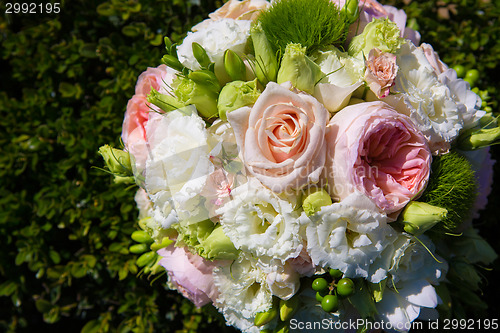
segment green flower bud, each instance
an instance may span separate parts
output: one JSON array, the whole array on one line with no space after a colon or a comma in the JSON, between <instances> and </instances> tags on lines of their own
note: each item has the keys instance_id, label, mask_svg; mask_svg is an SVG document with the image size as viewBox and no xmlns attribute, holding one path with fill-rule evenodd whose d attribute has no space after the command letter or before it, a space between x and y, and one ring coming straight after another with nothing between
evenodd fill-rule
<instances>
[{"instance_id":1,"label":"green flower bud","mask_svg":"<svg viewBox=\"0 0 500 333\"><path fill-rule=\"evenodd\" d=\"M253 43L255 55L255 72L258 79L264 86L270 81L276 81L276 78L278 70L278 63L276 55L273 51L273 49L264 32L259 21L250 28L250 33Z\"/></svg>"},{"instance_id":2,"label":"green flower bud","mask_svg":"<svg viewBox=\"0 0 500 333\"><path fill-rule=\"evenodd\" d=\"M359 13L358 0L348 0L348 2L344 5L343 10L345 10L346 17L349 23L353 23L354 22L358 19L359 15Z\"/></svg>"},{"instance_id":3,"label":"green flower bud","mask_svg":"<svg viewBox=\"0 0 500 333\"><path fill-rule=\"evenodd\" d=\"M135 241L139 243L149 243L153 241L149 234L146 232L142 230L136 230L131 234L131 238Z\"/></svg>"},{"instance_id":4,"label":"green flower bud","mask_svg":"<svg viewBox=\"0 0 500 333\"><path fill-rule=\"evenodd\" d=\"M151 251L149 252L147 252L141 255L136 261L137 266L142 267L147 265L153 262L157 255L155 252Z\"/></svg>"},{"instance_id":5,"label":"green flower bud","mask_svg":"<svg viewBox=\"0 0 500 333\"><path fill-rule=\"evenodd\" d=\"M224 67L231 80L236 81L238 80L241 81L245 80L246 76L246 67L242 59L232 50L229 49L224 52Z\"/></svg>"},{"instance_id":6,"label":"green flower bud","mask_svg":"<svg viewBox=\"0 0 500 333\"><path fill-rule=\"evenodd\" d=\"M199 44L195 42L192 43L192 48L193 54L195 58L198 62L202 68L206 68L210 65L211 61L206 52L204 48Z\"/></svg>"},{"instance_id":7,"label":"green flower bud","mask_svg":"<svg viewBox=\"0 0 500 333\"><path fill-rule=\"evenodd\" d=\"M362 34L354 37L350 43L348 51L349 55L362 59L368 56L369 52L374 48L378 48L383 52L395 53L405 41L404 39L400 37L400 31L396 23L388 19L375 19L367 24Z\"/></svg>"},{"instance_id":8,"label":"green flower bud","mask_svg":"<svg viewBox=\"0 0 500 333\"><path fill-rule=\"evenodd\" d=\"M499 143L500 141L500 127L495 127L493 128L479 128L481 129L474 128L468 129L461 133L457 140L457 145L459 149L464 150L474 150L482 148Z\"/></svg>"},{"instance_id":9,"label":"green flower bud","mask_svg":"<svg viewBox=\"0 0 500 333\"><path fill-rule=\"evenodd\" d=\"M160 243L155 243L151 244L150 248L151 250L156 252L157 251L160 249L170 246L174 241L168 238L169 237L164 237Z\"/></svg>"},{"instance_id":10,"label":"green flower bud","mask_svg":"<svg viewBox=\"0 0 500 333\"><path fill-rule=\"evenodd\" d=\"M106 165L112 174L125 177L132 176L133 174L130 157L129 153L125 152L125 151L113 148L108 145L105 145L100 147L98 152L103 158Z\"/></svg>"},{"instance_id":11,"label":"green flower bud","mask_svg":"<svg viewBox=\"0 0 500 333\"><path fill-rule=\"evenodd\" d=\"M321 188L313 187L308 190L305 195L302 202L302 206L307 216L310 216L317 212L324 206L328 206L332 204L332 200L329 194L325 190Z\"/></svg>"},{"instance_id":12,"label":"green flower bud","mask_svg":"<svg viewBox=\"0 0 500 333\"><path fill-rule=\"evenodd\" d=\"M171 95L167 94L162 94L156 91L153 87L147 97L147 101L152 104L158 107L163 111L168 112L179 109L185 106L184 104L180 102L177 98Z\"/></svg>"},{"instance_id":13,"label":"green flower bud","mask_svg":"<svg viewBox=\"0 0 500 333\"><path fill-rule=\"evenodd\" d=\"M219 117L223 120L227 120L227 113L228 113L241 107L246 106L253 105L260 95L262 93L257 88L257 79L247 82L239 81L234 81L227 84L223 87L220 93L217 105L219 112Z\"/></svg>"},{"instance_id":14,"label":"green flower bud","mask_svg":"<svg viewBox=\"0 0 500 333\"><path fill-rule=\"evenodd\" d=\"M401 216L404 226L404 230L409 233L417 236L432 228L435 225L446 218L448 211L444 208L434 206L424 202L411 201L405 208L401 214Z\"/></svg>"},{"instance_id":15,"label":"green flower bud","mask_svg":"<svg viewBox=\"0 0 500 333\"><path fill-rule=\"evenodd\" d=\"M218 111L217 106L218 91L216 92L214 88L214 83L210 78L210 74L198 71L197 73L193 72L189 74L189 78L183 77L179 77L175 79L172 85L174 89L174 93L178 97L179 101L185 105L193 104L203 117L210 118L216 115Z\"/></svg>"},{"instance_id":16,"label":"green flower bud","mask_svg":"<svg viewBox=\"0 0 500 333\"><path fill-rule=\"evenodd\" d=\"M123 176L114 175L114 183L119 184L131 184L135 183L135 178L132 176L125 177Z\"/></svg>"},{"instance_id":17,"label":"green flower bud","mask_svg":"<svg viewBox=\"0 0 500 333\"><path fill-rule=\"evenodd\" d=\"M284 57L282 59L277 78L277 83L280 84L284 82L291 81L292 85L298 89L313 94L315 85L323 76L320 67L309 58L306 54L306 47L302 47L300 44L290 43L286 46Z\"/></svg>"},{"instance_id":18,"label":"green flower bud","mask_svg":"<svg viewBox=\"0 0 500 333\"><path fill-rule=\"evenodd\" d=\"M370 284L373 295L373 298L376 303L380 302L382 300L386 285L386 281L384 280L376 284L372 283Z\"/></svg>"},{"instance_id":19,"label":"green flower bud","mask_svg":"<svg viewBox=\"0 0 500 333\"><path fill-rule=\"evenodd\" d=\"M229 238L224 234L222 226L219 223L213 230L208 237L200 241L200 255L211 260L232 260L236 259L238 255L238 251L233 244Z\"/></svg>"},{"instance_id":20,"label":"green flower bud","mask_svg":"<svg viewBox=\"0 0 500 333\"><path fill-rule=\"evenodd\" d=\"M273 332L274 333L288 333L290 330L289 326L287 322L282 322L278 324L278 325Z\"/></svg>"},{"instance_id":21,"label":"green flower bud","mask_svg":"<svg viewBox=\"0 0 500 333\"><path fill-rule=\"evenodd\" d=\"M254 319L254 325L257 326L262 326L268 323L274 319L278 314L278 310L276 305L274 303L273 305L269 310L262 312L257 313Z\"/></svg>"},{"instance_id":22,"label":"green flower bud","mask_svg":"<svg viewBox=\"0 0 500 333\"><path fill-rule=\"evenodd\" d=\"M140 244L135 244L129 247L129 251L136 254L143 253L148 250L149 250L149 248L147 244L142 243Z\"/></svg>"},{"instance_id":23,"label":"green flower bud","mask_svg":"<svg viewBox=\"0 0 500 333\"><path fill-rule=\"evenodd\" d=\"M176 70L181 71L182 71L184 67L177 58L177 57L170 55L164 55L162 58L162 62L169 67Z\"/></svg>"},{"instance_id":24,"label":"green flower bud","mask_svg":"<svg viewBox=\"0 0 500 333\"><path fill-rule=\"evenodd\" d=\"M286 300L280 300L280 317L281 321L287 321L292 318L294 314L299 308L299 303L300 301L298 296L293 296L293 297L285 301Z\"/></svg>"}]
</instances>

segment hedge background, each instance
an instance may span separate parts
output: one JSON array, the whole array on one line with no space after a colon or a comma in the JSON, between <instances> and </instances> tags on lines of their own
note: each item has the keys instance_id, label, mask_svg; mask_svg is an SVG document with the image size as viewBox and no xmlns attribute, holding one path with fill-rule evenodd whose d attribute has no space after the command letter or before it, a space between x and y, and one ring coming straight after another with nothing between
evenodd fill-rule
<instances>
[{"instance_id":1,"label":"hedge background","mask_svg":"<svg viewBox=\"0 0 500 333\"><path fill-rule=\"evenodd\" d=\"M166 34L178 42L190 27L221 5L221 1L201 0L200 6L181 0L62 0L59 14L5 14L6 1L0 2L0 150L0 331L13 332L58 331L119 332L203 332L210 328L230 332L212 308L196 309L176 293L163 288L164 276L152 283L145 276L137 277L136 255L128 253L137 214L133 199L135 189L113 184L110 176L92 167L104 165L96 150L105 142L119 147L122 118L128 98L132 96L137 76L149 66L158 66L163 53L162 38ZM481 0L401 1L382 1L406 10L409 18L408 24L421 32L423 41L432 44L446 63L479 70L478 88L489 93L488 106L498 112L500 84L500 7L496 1ZM500 202L500 179L496 179L489 205L477 222L481 233L499 253L497 209ZM498 259L491 271L483 271L491 283L483 285L481 297L487 300L489 308L485 313L469 312L468 316L498 318L500 310L495 293L499 291L500 269ZM493 154L499 161L500 151L494 147ZM497 162L495 173L500 176L500 166Z\"/></svg>"}]
</instances>

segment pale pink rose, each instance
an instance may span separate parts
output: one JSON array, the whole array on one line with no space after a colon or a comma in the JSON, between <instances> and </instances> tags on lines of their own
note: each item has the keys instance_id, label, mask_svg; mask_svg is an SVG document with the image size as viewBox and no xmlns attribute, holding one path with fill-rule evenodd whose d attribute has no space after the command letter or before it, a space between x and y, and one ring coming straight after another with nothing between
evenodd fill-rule
<instances>
[{"instance_id":1,"label":"pale pink rose","mask_svg":"<svg viewBox=\"0 0 500 333\"><path fill-rule=\"evenodd\" d=\"M375 47L369 53L366 63L365 79L372 92L376 94L378 98L383 98L389 96L390 89L394 84L394 80L396 76L398 69L396 62L396 56L390 53L383 52Z\"/></svg>"},{"instance_id":2,"label":"pale pink rose","mask_svg":"<svg viewBox=\"0 0 500 333\"><path fill-rule=\"evenodd\" d=\"M193 31L197 31L207 24L207 21L214 21L226 18L242 20L252 20L252 21L256 19L261 10L268 8L270 6L270 2L265 0L245 0L241 1L237 0L230 0L221 7L214 12L208 15L209 19L203 21L192 28Z\"/></svg>"},{"instance_id":3,"label":"pale pink rose","mask_svg":"<svg viewBox=\"0 0 500 333\"><path fill-rule=\"evenodd\" d=\"M198 308L213 301L217 298L219 294L218 290L214 284L212 273L213 269L221 262L206 260L197 254L193 254L184 248L176 247L173 244L165 248L158 250L158 254L163 258L158 263L166 269L171 281L180 293L194 303Z\"/></svg>"},{"instance_id":4,"label":"pale pink rose","mask_svg":"<svg viewBox=\"0 0 500 333\"><path fill-rule=\"evenodd\" d=\"M430 171L431 155L426 140L413 124L410 118L398 112L385 103L379 101L368 103L361 103L346 107L335 115L329 122L327 136L327 155L326 168L330 195L339 201L356 191L364 193L383 211L388 214L400 211L410 200L418 198L427 185Z\"/></svg>"},{"instance_id":5,"label":"pale pink rose","mask_svg":"<svg viewBox=\"0 0 500 333\"><path fill-rule=\"evenodd\" d=\"M280 193L286 190L300 188L310 183L318 182L324 166L326 149L325 140L325 132L329 114L323 105L310 95L302 92L291 91L291 86L289 82L282 85L270 82L253 107L244 107L231 112L227 116L233 129L243 162L249 172L274 192Z\"/></svg>"},{"instance_id":6,"label":"pale pink rose","mask_svg":"<svg viewBox=\"0 0 500 333\"><path fill-rule=\"evenodd\" d=\"M447 70L448 70L448 66L444 63L440 59L438 54L436 53L431 45L424 43L419 46L419 47L424 53L425 56L429 63L432 67L433 68L436 75L438 76Z\"/></svg>"},{"instance_id":7,"label":"pale pink rose","mask_svg":"<svg viewBox=\"0 0 500 333\"><path fill-rule=\"evenodd\" d=\"M176 75L176 71L163 64L155 68L150 67L139 76L136 84L135 91L135 95L140 95L147 96L150 92L152 88L160 92L165 93L170 91L170 88L168 86L172 84L172 82Z\"/></svg>"},{"instance_id":8,"label":"pale pink rose","mask_svg":"<svg viewBox=\"0 0 500 333\"><path fill-rule=\"evenodd\" d=\"M154 68L149 68L139 76L135 89L136 94L129 100L127 106L122 127L122 140L127 151L132 155L135 160L135 167L140 171L144 168L147 155L146 140L146 133L145 128L150 112L161 112L158 108L147 102L147 96L152 88L163 93L171 91L169 87L176 75L176 71L164 65Z\"/></svg>"}]
</instances>

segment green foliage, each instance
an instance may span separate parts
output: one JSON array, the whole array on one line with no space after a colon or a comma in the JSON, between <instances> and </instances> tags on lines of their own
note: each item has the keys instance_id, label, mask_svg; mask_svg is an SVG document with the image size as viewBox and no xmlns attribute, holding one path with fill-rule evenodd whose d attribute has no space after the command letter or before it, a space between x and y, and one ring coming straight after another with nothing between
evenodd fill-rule
<instances>
[{"instance_id":1,"label":"green foliage","mask_svg":"<svg viewBox=\"0 0 500 333\"><path fill-rule=\"evenodd\" d=\"M108 143L118 148L122 119L127 101L132 95L137 76L149 66L159 66L164 50L160 43L167 34L174 43L180 41L187 30L221 5L221 1L201 0L201 7L192 6L185 0L77 0L67 1L61 0L61 13L33 15L5 14L5 2L1 2L0 33L0 118L0 242L2 248L0 262L0 332L30 331L141 332L203 332L215 326L222 332L233 331L224 325L211 307L197 309L175 292L165 291L163 278L152 284L143 276L136 277L141 268L135 263L139 255L128 252L133 243L130 235L137 230L137 211L133 202L134 190L112 182L112 177L92 167L104 165L97 152L100 145ZM463 65L466 70L477 69L480 75L477 86L489 94L488 107L498 112L500 46L499 7L492 1L461 0L418 1L384 1L405 9L412 25L422 33L422 40L433 45L446 63ZM480 230L499 253L496 203L500 200L496 184ZM494 288L490 285L492 291L484 294L492 314L499 314ZM442 17L443 9L448 11L449 18ZM488 278L496 282L500 277L493 275Z\"/></svg>"},{"instance_id":2,"label":"green foliage","mask_svg":"<svg viewBox=\"0 0 500 333\"><path fill-rule=\"evenodd\" d=\"M340 11L334 3L328 0L311 0L307 1L299 0L280 0L275 3L266 11L259 16L259 20L269 40L276 50L280 50L280 54L284 54L287 43L297 43L307 48L309 54L321 46L325 46L342 43L346 36L348 24L344 12Z\"/></svg>"},{"instance_id":3,"label":"green foliage","mask_svg":"<svg viewBox=\"0 0 500 333\"><path fill-rule=\"evenodd\" d=\"M469 217L475 200L477 187L473 172L467 159L454 151L438 157L433 158L431 174L427 188L420 200L434 206L444 208L449 211L446 216L433 230L445 228L445 229L452 232L463 222Z\"/></svg>"}]
</instances>

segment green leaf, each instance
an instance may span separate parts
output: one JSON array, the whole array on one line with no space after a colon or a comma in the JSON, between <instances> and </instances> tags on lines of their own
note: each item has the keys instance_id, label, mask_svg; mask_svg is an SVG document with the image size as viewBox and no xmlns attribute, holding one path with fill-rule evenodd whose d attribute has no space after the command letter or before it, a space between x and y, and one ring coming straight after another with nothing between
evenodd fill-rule
<instances>
[{"instance_id":1,"label":"green leaf","mask_svg":"<svg viewBox=\"0 0 500 333\"><path fill-rule=\"evenodd\" d=\"M35 305L39 312L44 313L48 312L49 311L53 308L53 305L48 301L41 298L37 300L36 299Z\"/></svg>"}]
</instances>

